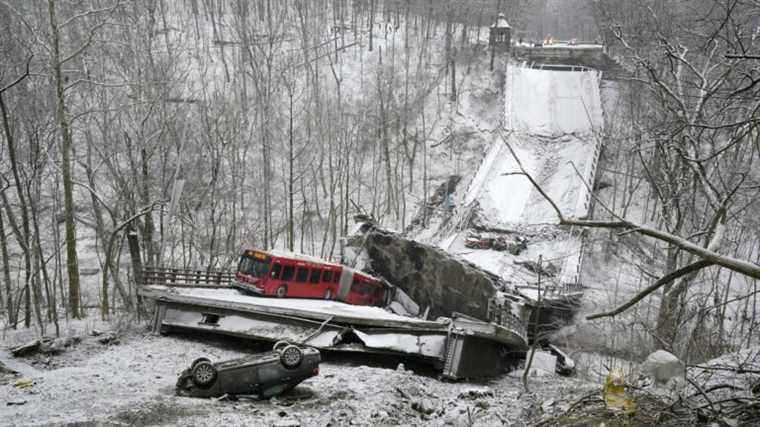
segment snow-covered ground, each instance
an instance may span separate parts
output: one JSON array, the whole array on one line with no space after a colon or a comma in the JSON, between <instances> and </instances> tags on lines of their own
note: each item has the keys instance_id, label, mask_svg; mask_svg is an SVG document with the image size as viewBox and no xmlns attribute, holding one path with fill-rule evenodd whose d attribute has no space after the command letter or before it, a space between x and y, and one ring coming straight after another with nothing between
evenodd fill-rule
<instances>
[{"instance_id":1,"label":"snow-covered ground","mask_svg":"<svg viewBox=\"0 0 760 427\"><path fill-rule=\"evenodd\" d=\"M521 395L520 371L485 382L445 382L398 367L395 362L381 366L372 360L350 362L328 355L328 361L322 363L319 376L309 379L287 394L268 401L221 401L174 396L174 385L178 374L197 357L205 356L215 361L241 356L252 351L265 350L243 342L208 338L201 339L185 336L164 337L132 332L119 345L103 346L88 338L60 356L53 356L58 367L54 369L29 368L23 374L34 382L29 389L16 388L12 383L0 385L0 418L2 425L44 425L94 422L127 425L380 425L519 425L538 414L536 407L548 401L547 410L560 410L569 406L576 397L598 388L596 384L541 374L530 378L531 390L541 398L537 403L533 395Z\"/></svg>"}]
</instances>

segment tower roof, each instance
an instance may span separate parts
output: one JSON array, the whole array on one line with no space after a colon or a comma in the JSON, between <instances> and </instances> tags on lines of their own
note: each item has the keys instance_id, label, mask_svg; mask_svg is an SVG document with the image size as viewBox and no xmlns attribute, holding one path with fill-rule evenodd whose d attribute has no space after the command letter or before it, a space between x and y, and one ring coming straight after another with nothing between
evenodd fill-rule
<instances>
[{"instance_id":1,"label":"tower roof","mask_svg":"<svg viewBox=\"0 0 760 427\"><path fill-rule=\"evenodd\" d=\"M499 13L497 17L497 21L496 22L493 26L497 28L511 28L511 26L509 25L504 13Z\"/></svg>"}]
</instances>

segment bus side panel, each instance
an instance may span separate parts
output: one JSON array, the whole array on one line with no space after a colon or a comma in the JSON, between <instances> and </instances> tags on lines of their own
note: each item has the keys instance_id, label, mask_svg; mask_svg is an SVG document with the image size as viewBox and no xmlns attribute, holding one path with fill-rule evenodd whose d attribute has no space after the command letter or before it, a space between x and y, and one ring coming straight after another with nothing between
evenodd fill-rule
<instances>
[{"instance_id":1,"label":"bus side panel","mask_svg":"<svg viewBox=\"0 0 760 427\"><path fill-rule=\"evenodd\" d=\"M269 257L269 266L266 276L262 277L259 279L264 286L264 290L263 295L274 295L274 287L272 286L276 280L272 280L272 268L276 262L282 264L280 260L274 257Z\"/></svg>"},{"instance_id":2,"label":"bus side panel","mask_svg":"<svg viewBox=\"0 0 760 427\"><path fill-rule=\"evenodd\" d=\"M293 278L287 282L288 291L287 294L288 297L305 298L311 297L307 284L302 281L298 280L299 270L306 268L308 271L308 266L301 262L297 262L292 264L294 268ZM306 279L308 282L308 273Z\"/></svg>"},{"instance_id":3,"label":"bus side panel","mask_svg":"<svg viewBox=\"0 0 760 427\"><path fill-rule=\"evenodd\" d=\"M323 279L324 277L324 271L330 271L331 276L329 281L320 280L320 286L322 293L322 297L324 297L326 292L329 290L331 294L330 299L336 299L338 287L337 283L333 282L333 275L338 276L339 270L329 267L323 267Z\"/></svg>"},{"instance_id":4,"label":"bus side panel","mask_svg":"<svg viewBox=\"0 0 760 427\"><path fill-rule=\"evenodd\" d=\"M295 275L295 264L288 259L284 258L273 258L272 264L270 266L270 274L267 279L265 289L265 295L271 296L275 296L278 288L282 286L285 286L287 290L287 296L292 296L292 280L286 281L282 279L285 268L289 266L293 267ZM273 279L271 276L272 267L276 263L280 264L280 274L278 279Z\"/></svg>"},{"instance_id":5,"label":"bus side panel","mask_svg":"<svg viewBox=\"0 0 760 427\"><path fill-rule=\"evenodd\" d=\"M337 299L341 301L345 301L351 289L352 281L353 283L354 270L347 267L343 267L340 278Z\"/></svg>"},{"instance_id":6,"label":"bus side panel","mask_svg":"<svg viewBox=\"0 0 760 427\"><path fill-rule=\"evenodd\" d=\"M269 257L269 267L267 270L267 274L263 277L259 278L260 283L264 284L264 295L272 295L274 291L273 289L269 289L271 286L272 281L271 277L272 273L272 267L274 264L274 259Z\"/></svg>"}]
</instances>

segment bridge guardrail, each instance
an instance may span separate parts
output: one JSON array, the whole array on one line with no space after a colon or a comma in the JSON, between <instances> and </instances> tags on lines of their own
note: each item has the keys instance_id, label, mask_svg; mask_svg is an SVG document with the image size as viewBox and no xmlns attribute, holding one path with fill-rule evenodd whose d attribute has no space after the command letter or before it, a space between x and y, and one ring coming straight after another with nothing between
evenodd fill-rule
<instances>
[{"instance_id":1,"label":"bridge guardrail","mask_svg":"<svg viewBox=\"0 0 760 427\"><path fill-rule=\"evenodd\" d=\"M142 273L142 281L141 285L156 285L174 287L193 287L224 288L229 287L234 278L234 273L228 271L218 270L198 270L186 269L153 267L144 269Z\"/></svg>"}]
</instances>

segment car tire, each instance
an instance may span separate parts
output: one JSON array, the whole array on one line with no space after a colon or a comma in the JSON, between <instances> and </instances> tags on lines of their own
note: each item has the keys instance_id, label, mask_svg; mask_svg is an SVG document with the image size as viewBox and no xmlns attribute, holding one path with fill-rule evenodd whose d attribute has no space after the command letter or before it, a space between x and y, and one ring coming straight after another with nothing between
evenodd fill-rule
<instances>
[{"instance_id":1,"label":"car tire","mask_svg":"<svg viewBox=\"0 0 760 427\"><path fill-rule=\"evenodd\" d=\"M282 340L281 341L277 341L273 346L273 351L278 351L278 352L283 349L290 344L289 343L289 342Z\"/></svg>"},{"instance_id":2,"label":"car tire","mask_svg":"<svg viewBox=\"0 0 760 427\"><path fill-rule=\"evenodd\" d=\"M280 298L282 298L286 296L287 292L287 287L284 285L283 285L276 289L275 295Z\"/></svg>"},{"instance_id":3,"label":"car tire","mask_svg":"<svg viewBox=\"0 0 760 427\"><path fill-rule=\"evenodd\" d=\"M211 362L210 359L209 359L205 357L201 357L201 358L196 359L192 362L191 367L190 369L192 370L198 363L203 362Z\"/></svg>"},{"instance_id":4,"label":"car tire","mask_svg":"<svg viewBox=\"0 0 760 427\"><path fill-rule=\"evenodd\" d=\"M324 296L324 299L329 300L333 299L332 298L332 291L331 289L327 289Z\"/></svg>"},{"instance_id":5,"label":"car tire","mask_svg":"<svg viewBox=\"0 0 760 427\"><path fill-rule=\"evenodd\" d=\"M213 384L217 377L217 371L213 364L208 361L199 361L192 369L192 379L194 384L199 387L204 388L210 387Z\"/></svg>"},{"instance_id":6,"label":"car tire","mask_svg":"<svg viewBox=\"0 0 760 427\"><path fill-rule=\"evenodd\" d=\"M294 345L287 345L280 353L280 358L281 362L285 368L291 369L295 368L300 365L303 359L303 353L300 348Z\"/></svg>"}]
</instances>

